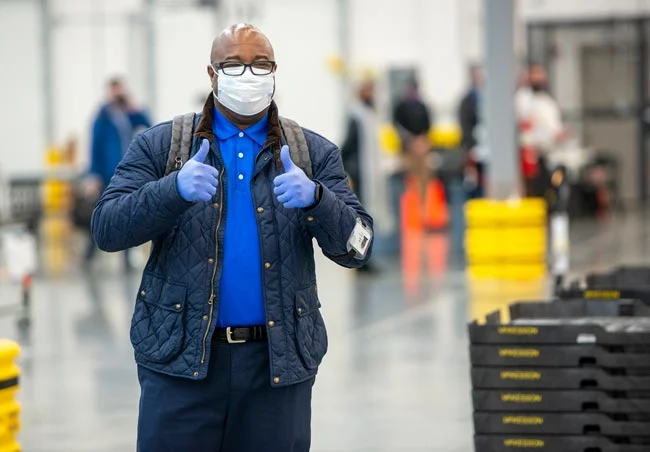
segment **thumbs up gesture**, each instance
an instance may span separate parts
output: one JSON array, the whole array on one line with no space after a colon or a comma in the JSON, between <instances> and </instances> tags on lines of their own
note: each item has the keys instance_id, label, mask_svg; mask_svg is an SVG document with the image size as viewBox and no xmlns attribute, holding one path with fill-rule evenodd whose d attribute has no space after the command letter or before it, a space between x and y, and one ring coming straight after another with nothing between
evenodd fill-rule
<instances>
[{"instance_id":1,"label":"thumbs up gesture","mask_svg":"<svg viewBox=\"0 0 650 452\"><path fill-rule=\"evenodd\" d=\"M291 159L288 145L284 145L281 149L281 159L285 172L274 179L274 192L278 200L286 208L304 208L312 206L315 202L316 184L306 176L306 175Z\"/></svg>"},{"instance_id":2,"label":"thumbs up gesture","mask_svg":"<svg viewBox=\"0 0 650 452\"><path fill-rule=\"evenodd\" d=\"M218 179L219 173L217 169L204 163L209 152L210 147L208 139L204 139L200 148L193 158L188 161L181 169L178 174L176 182L178 191L180 195L185 201L192 202L200 201L209 202L216 193L218 185Z\"/></svg>"}]
</instances>

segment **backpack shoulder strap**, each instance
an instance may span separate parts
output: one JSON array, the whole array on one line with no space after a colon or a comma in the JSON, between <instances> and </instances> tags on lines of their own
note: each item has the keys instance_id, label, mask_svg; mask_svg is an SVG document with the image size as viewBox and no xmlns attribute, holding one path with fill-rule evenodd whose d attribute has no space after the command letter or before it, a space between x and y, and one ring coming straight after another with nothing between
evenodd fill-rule
<instances>
[{"instance_id":1,"label":"backpack shoulder strap","mask_svg":"<svg viewBox=\"0 0 650 452\"><path fill-rule=\"evenodd\" d=\"M290 149L290 154L292 159L305 173L311 180L313 177L313 173L309 151L302 127L294 121L288 118L280 117L280 124L287 143Z\"/></svg>"},{"instance_id":2,"label":"backpack shoulder strap","mask_svg":"<svg viewBox=\"0 0 650 452\"><path fill-rule=\"evenodd\" d=\"M180 170L184 163L188 161L191 152L194 123L196 113L193 112L182 115L175 116L172 123L172 134L170 147L165 172L165 176L175 171Z\"/></svg>"}]
</instances>

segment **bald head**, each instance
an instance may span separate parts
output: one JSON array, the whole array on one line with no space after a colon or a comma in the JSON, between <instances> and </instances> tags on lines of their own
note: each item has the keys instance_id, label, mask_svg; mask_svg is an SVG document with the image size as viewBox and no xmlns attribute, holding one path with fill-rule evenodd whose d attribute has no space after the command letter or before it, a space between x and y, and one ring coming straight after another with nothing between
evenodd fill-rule
<instances>
[{"instance_id":1,"label":"bald head","mask_svg":"<svg viewBox=\"0 0 650 452\"><path fill-rule=\"evenodd\" d=\"M215 105L231 122L243 128L255 123L267 112L268 106L258 113L256 109L258 105L249 102L250 105L232 105L224 106L219 97L220 77L226 77L226 85L230 80L229 90L236 90L243 84L248 84L250 89L251 77L260 76L259 83L254 82L254 86L262 90L259 94L259 99L271 101L275 88L275 78L274 74L277 68L275 61L273 48L268 38L257 28L248 24L236 24L225 29L214 39L211 51L210 60L207 70L217 101ZM269 75L272 86L272 93L268 92ZM231 77L236 77L244 76L237 81L233 81ZM228 96L225 87L222 96ZM235 97L239 97L239 93L235 92ZM247 113L254 110L253 114Z\"/></svg>"},{"instance_id":2,"label":"bald head","mask_svg":"<svg viewBox=\"0 0 650 452\"><path fill-rule=\"evenodd\" d=\"M249 24L236 24L228 27L221 32L213 41L210 58L212 64L230 60L251 63L256 60L274 60L274 53L273 48L269 40L263 32L254 26Z\"/></svg>"}]
</instances>

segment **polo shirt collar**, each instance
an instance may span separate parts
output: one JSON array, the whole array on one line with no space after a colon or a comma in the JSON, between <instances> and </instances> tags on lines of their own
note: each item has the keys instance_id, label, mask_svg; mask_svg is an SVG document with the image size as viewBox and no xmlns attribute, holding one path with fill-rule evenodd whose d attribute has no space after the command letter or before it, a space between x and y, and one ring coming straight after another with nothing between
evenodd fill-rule
<instances>
[{"instance_id":1,"label":"polo shirt collar","mask_svg":"<svg viewBox=\"0 0 650 452\"><path fill-rule=\"evenodd\" d=\"M231 122L214 106L213 133L221 140L227 140L240 133L240 129ZM257 122L242 131L260 146L264 146L268 132L268 112Z\"/></svg>"}]
</instances>

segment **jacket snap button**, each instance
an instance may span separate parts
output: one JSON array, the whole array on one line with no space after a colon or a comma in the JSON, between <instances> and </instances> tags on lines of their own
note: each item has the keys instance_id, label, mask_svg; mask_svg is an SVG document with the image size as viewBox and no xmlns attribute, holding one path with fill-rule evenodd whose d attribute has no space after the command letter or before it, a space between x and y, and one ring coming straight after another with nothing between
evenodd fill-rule
<instances>
[{"instance_id":1,"label":"jacket snap button","mask_svg":"<svg viewBox=\"0 0 650 452\"><path fill-rule=\"evenodd\" d=\"M264 265L266 269L269 269L271 266L272 265L268 262L267 261Z\"/></svg>"},{"instance_id":2,"label":"jacket snap button","mask_svg":"<svg viewBox=\"0 0 650 452\"><path fill-rule=\"evenodd\" d=\"M206 321L208 320L208 315L203 315L203 320Z\"/></svg>"},{"instance_id":3,"label":"jacket snap button","mask_svg":"<svg viewBox=\"0 0 650 452\"><path fill-rule=\"evenodd\" d=\"M194 377L198 377L199 373L200 372L196 371L193 373Z\"/></svg>"},{"instance_id":4,"label":"jacket snap button","mask_svg":"<svg viewBox=\"0 0 650 452\"><path fill-rule=\"evenodd\" d=\"M258 207L257 210L258 213L262 213L264 212L264 208L262 207Z\"/></svg>"},{"instance_id":5,"label":"jacket snap button","mask_svg":"<svg viewBox=\"0 0 650 452\"><path fill-rule=\"evenodd\" d=\"M143 289L140 293L141 298L142 297L145 297L146 293Z\"/></svg>"},{"instance_id":6,"label":"jacket snap button","mask_svg":"<svg viewBox=\"0 0 650 452\"><path fill-rule=\"evenodd\" d=\"M297 310L298 314L301 314L303 310L301 309L303 308L298 308Z\"/></svg>"},{"instance_id":7,"label":"jacket snap button","mask_svg":"<svg viewBox=\"0 0 650 452\"><path fill-rule=\"evenodd\" d=\"M213 203L213 207L216 208L220 207L219 206L219 203Z\"/></svg>"},{"instance_id":8,"label":"jacket snap button","mask_svg":"<svg viewBox=\"0 0 650 452\"><path fill-rule=\"evenodd\" d=\"M277 384L280 382L280 378L278 377L274 377L273 380L274 383Z\"/></svg>"},{"instance_id":9,"label":"jacket snap button","mask_svg":"<svg viewBox=\"0 0 650 452\"><path fill-rule=\"evenodd\" d=\"M312 222L314 219L314 217L312 216L308 216L307 219L308 222Z\"/></svg>"},{"instance_id":10,"label":"jacket snap button","mask_svg":"<svg viewBox=\"0 0 650 452\"><path fill-rule=\"evenodd\" d=\"M180 310L181 308L181 304L176 304L175 307L176 310Z\"/></svg>"},{"instance_id":11,"label":"jacket snap button","mask_svg":"<svg viewBox=\"0 0 650 452\"><path fill-rule=\"evenodd\" d=\"M275 322L273 321L269 321L268 324L269 327L273 327L275 326Z\"/></svg>"},{"instance_id":12,"label":"jacket snap button","mask_svg":"<svg viewBox=\"0 0 650 452\"><path fill-rule=\"evenodd\" d=\"M214 263L214 259L213 258L209 258L208 261L209 264L213 264Z\"/></svg>"}]
</instances>

